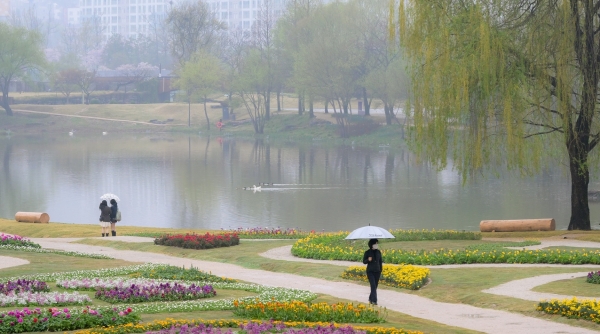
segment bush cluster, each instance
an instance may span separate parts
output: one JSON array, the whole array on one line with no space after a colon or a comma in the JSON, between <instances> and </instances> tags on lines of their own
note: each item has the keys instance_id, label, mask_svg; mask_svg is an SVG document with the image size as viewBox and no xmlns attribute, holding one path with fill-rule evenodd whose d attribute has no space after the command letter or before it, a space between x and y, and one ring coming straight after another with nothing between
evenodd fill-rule
<instances>
[{"instance_id":1,"label":"bush cluster","mask_svg":"<svg viewBox=\"0 0 600 334\"><path fill-rule=\"evenodd\" d=\"M587 274L586 280L588 283L599 284L600 284L600 271L596 271L598 272L591 272Z\"/></svg>"},{"instance_id":2,"label":"bush cluster","mask_svg":"<svg viewBox=\"0 0 600 334\"><path fill-rule=\"evenodd\" d=\"M173 246L177 247L193 249L207 249L239 245L239 239L238 235L234 233L216 234L207 233L203 235L195 234L187 234L183 235L181 234L175 235L167 234L155 239L154 243L157 245Z\"/></svg>"}]
</instances>

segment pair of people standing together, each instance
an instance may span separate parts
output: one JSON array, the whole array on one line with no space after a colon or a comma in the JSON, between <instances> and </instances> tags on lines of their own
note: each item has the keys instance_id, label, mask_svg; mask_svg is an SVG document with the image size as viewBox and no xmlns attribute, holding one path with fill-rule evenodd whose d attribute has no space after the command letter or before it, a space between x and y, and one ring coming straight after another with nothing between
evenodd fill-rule
<instances>
[{"instance_id":1,"label":"pair of people standing together","mask_svg":"<svg viewBox=\"0 0 600 334\"><path fill-rule=\"evenodd\" d=\"M109 237L109 232L111 230L112 236L116 236L116 227L118 207L117 203L115 199L111 199L110 202L111 206L109 208L107 201L103 200L100 204L99 208L101 212L100 217L100 225L102 229L102 237Z\"/></svg>"},{"instance_id":2,"label":"pair of people standing together","mask_svg":"<svg viewBox=\"0 0 600 334\"><path fill-rule=\"evenodd\" d=\"M377 306L377 289L379 280L381 276L382 270L382 266L383 262L381 252L378 248L378 239L370 239L368 243L369 248L364 254L363 259L363 263L367 264L366 271L367 276L370 284L370 288L369 303Z\"/></svg>"}]
</instances>

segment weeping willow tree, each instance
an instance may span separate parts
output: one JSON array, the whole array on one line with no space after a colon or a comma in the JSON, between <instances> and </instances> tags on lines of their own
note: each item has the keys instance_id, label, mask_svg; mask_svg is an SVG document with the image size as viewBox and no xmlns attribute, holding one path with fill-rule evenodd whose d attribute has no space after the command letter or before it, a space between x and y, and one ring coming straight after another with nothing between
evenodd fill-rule
<instances>
[{"instance_id":1,"label":"weeping willow tree","mask_svg":"<svg viewBox=\"0 0 600 334\"><path fill-rule=\"evenodd\" d=\"M600 22L598 18L600 0L401 0L395 4L397 16L396 28L390 25L390 37L399 38L411 63L412 82L411 113L414 126L409 135L416 151L439 167L445 166L449 156L464 177L493 166L502 166L527 173L561 160L569 169L571 180L571 214L568 230L590 230L588 187L591 169L598 166L597 155L592 154L600 139L598 120L598 86L600 63Z\"/></svg>"}]
</instances>

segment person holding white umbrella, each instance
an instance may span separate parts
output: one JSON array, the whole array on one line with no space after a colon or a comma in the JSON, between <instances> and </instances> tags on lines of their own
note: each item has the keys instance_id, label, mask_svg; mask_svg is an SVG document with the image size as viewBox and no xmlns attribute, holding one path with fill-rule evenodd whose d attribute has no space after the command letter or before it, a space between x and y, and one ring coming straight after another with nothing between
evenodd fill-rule
<instances>
[{"instance_id":1,"label":"person holding white umbrella","mask_svg":"<svg viewBox=\"0 0 600 334\"><path fill-rule=\"evenodd\" d=\"M377 306L377 289L382 270L382 265L383 263L381 251L378 248L378 239L370 239L368 243L369 248L364 254L363 259L363 263L367 265L366 269L366 273L370 284L370 288L369 303Z\"/></svg>"}]
</instances>

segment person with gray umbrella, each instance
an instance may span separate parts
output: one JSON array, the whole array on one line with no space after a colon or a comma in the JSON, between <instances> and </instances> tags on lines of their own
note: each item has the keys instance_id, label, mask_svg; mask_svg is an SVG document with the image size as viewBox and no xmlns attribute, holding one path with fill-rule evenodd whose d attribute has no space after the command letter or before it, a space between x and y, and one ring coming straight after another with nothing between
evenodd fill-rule
<instances>
[{"instance_id":1,"label":"person with gray umbrella","mask_svg":"<svg viewBox=\"0 0 600 334\"><path fill-rule=\"evenodd\" d=\"M370 239L368 243L369 248L364 254L363 259L363 263L367 265L366 269L366 273L370 284L370 288L369 303L377 306L377 290L378 284L381 274L383 261L381 252L378 248L378 239Z\"/></svg>"}]
</instances>

